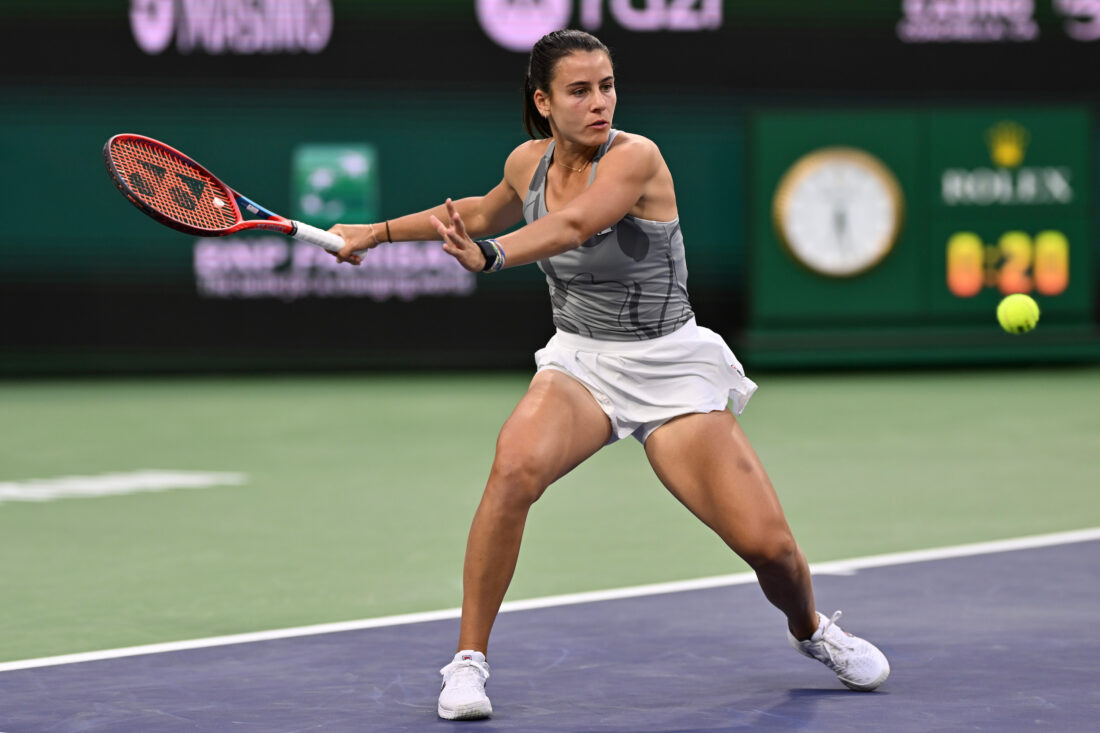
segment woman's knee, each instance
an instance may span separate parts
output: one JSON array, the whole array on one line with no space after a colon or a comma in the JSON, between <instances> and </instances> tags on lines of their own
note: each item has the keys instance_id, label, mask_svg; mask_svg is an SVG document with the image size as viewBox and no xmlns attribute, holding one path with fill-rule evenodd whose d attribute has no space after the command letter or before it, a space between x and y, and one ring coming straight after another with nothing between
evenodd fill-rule
<instances>
[{"instance_id":1,"label":"woman's knee","mask_svg":"<svg viewBox=\"0 0 1100 733\"><path fill-rule=\"evenodd\" d=\"M528 392L501 429L486 494L493 499L528 506L538 500L549 485L593 453L606 441L609 428L606 417L584 387L571 378L555 373L544 372L537 376Z\"/></svg>"},{"instance_id":2,"label":"woman's knee","mask_svg":"<svg viewBox=\"0 0 1100 733\"><path fill-rule=\"evenodd\" d=\"M507 440L500 440L498 444L486 491L499 501L522 506L529 506L539 499L550 483L548 466L537 450L509 444Z\"/></svg>"},{"instance_id":3,"label":"woman's knee","mask_svg":"<svg viewBox=\"0 0 1100 733\"><path fill-rule=\"evenodd\" d=\"M783 570L797 565L801 556L801 551L789 529L784 528L758 537L738 548L738 554L756 571Z\"/></svg>"}]
</instances>

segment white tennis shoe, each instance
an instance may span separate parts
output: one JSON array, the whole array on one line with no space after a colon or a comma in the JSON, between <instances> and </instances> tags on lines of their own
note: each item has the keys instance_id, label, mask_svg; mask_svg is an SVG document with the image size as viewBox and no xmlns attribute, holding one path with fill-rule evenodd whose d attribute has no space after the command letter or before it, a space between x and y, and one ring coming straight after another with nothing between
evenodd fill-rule
<instances>
[{"instance_id":1,"label":"white tennis shoe","mask_svg":"<svg viewBox=\"0 0 1100 733\"><path fill-rule=\"evenodd\" d=\"M443 679L437 709L439 717L450 720L462 720L488 718L492 712L492 706L485 692L485 684L490 675L488 664L483 653L469 650L457 652L452 662L440 669Z\"/></svg>"},{"instance_id":2,"label":"white tennis shoe","mask_svg":"<svg viewBox=\"0 0 1100 733\"><path fill-rule=\"evenodd\" d=\"M805 641L799 641L788 631L788 639L792 646L803 655L816 659L835 672L841 682L851 689L861 691L871 691L880 686L890 674L890 666L884 654L870 642L843 631L836 623L841 616L841 611L836 611L830 619L819 613L819 627L811 638Z\"/></svg>"}]
</instances>

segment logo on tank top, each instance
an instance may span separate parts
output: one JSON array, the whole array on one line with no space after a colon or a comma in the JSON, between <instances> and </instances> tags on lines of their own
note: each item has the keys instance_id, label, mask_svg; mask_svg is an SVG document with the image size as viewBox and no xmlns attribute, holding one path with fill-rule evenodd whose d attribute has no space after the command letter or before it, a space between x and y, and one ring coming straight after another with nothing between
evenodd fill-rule
<instances>
[{"instance_id":1,"label":"logo on tank top","mask_svg":"<svg viewBox=\"0 0 1100 733\"><path fill-rule=\"evenodd\" d=\"M601 28L606 13L625 29L638 32L714 30L722 26L722 0L636 0L476 0L477 17L486 35L500 46L512 51L527 52L543 35L569 26L576 10L579 17L579 25L590 32Z\"/></svg>"}]
</instances>

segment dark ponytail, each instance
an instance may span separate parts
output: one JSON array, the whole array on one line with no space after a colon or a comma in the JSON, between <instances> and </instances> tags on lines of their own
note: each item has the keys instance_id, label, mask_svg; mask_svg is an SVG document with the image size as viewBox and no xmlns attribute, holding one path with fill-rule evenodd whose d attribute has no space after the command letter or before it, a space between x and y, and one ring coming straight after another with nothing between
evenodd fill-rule
<instances>
[{"instance_id":1,"label":"dark ponytail","mask_svg":"<svg viewBox=\"0 0 1100 733\"><path fill-rule=\"evenodd\" d=\"M532 48L525 80L524 91L523 124L531 138L546 138L552 136L549 120L543 117L534 103L533 96L537 89L549 93L557 62L562 58L576 51L602 51L611 57L609 49L593 35L583 31L571 29L566 29L553 32L542 37Z\"/></svg>"}]
</instances>

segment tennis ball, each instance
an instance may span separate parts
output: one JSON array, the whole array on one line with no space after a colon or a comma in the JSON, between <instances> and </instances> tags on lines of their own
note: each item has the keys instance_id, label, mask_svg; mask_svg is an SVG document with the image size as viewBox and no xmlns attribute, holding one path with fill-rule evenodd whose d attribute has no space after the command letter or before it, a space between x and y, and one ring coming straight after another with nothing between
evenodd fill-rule
<instances>
[{"instance_id":1,"label":"tennis ball","mask_svg":"<svg viewBox=\"0 0 1100 733\"><path fill-rule=\"evenodd\" d=\"M997 318L1004 331L1015 334L1021 334L1030 331L1037 325L1040 315L1040 309L1035 300L1026 294L1017 293L1009 295L1002 299L997 308Z\"/></svg>"}]
</instances>

